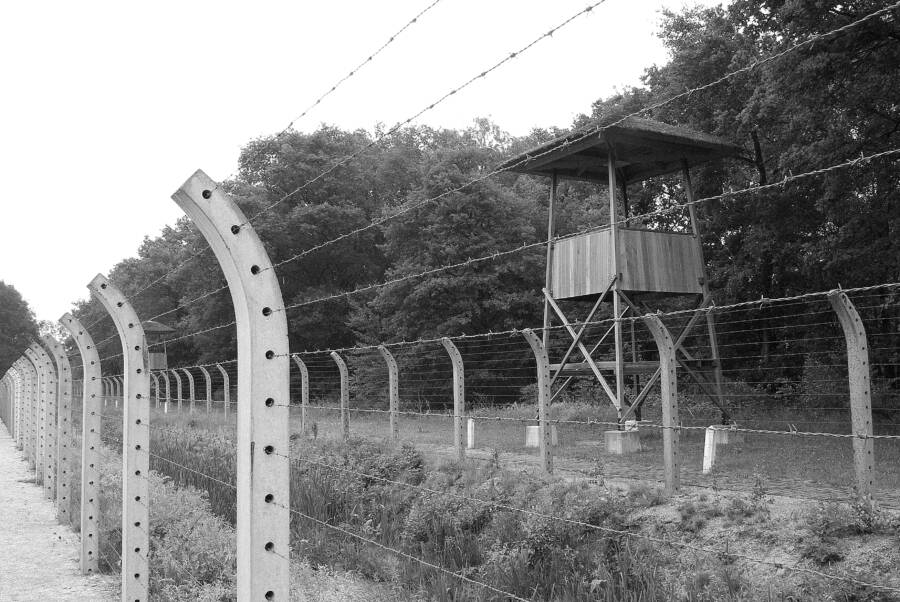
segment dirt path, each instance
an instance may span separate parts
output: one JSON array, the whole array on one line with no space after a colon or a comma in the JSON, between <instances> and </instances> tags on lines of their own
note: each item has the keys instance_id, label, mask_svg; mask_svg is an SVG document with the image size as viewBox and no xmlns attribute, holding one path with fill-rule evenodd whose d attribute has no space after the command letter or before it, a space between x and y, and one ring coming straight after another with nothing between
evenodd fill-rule
<instances>
[{"instance_id":1,"label":"dirt path","mask_svg":"<svg viewBox=\"0 0 900 602\"><path fill-rule=\"evenodd\" d=\"M44 497L41 488L33 483L34 474L29 469L4 426L0 424L0 602L17 601L114 601L118 595L117 581L107 576L82 577L80 573L78 559L79 537L69 528L57 523L54 505Z\"/></svg>"}]
</instances>

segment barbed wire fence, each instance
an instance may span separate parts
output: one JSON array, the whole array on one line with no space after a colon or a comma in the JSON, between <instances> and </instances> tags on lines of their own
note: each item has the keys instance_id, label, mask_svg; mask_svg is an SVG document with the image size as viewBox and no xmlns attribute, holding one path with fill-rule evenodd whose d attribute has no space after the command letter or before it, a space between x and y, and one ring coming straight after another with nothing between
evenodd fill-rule
<instances>
[{"instance_id":1,"label":"barbed wire fence","mask_svg":"<svg viewBox=\"0 0 900 602\"><path fill-rule=\"evenodd\" d=\"M900 372L898 282L842 291L860 318L869 359L869 426L859 430L852 398L852 353L828 291L704 308L716 315L725 392L711 396L707 380L686 362L678 363L678 419L668 424L652 392L633 409L641 444L648 453L637 456L598 454L604 430L622 428L614 413L596 406L596 386L572 388L541 418L538 411L541 362L559 361L569 345L562 327L551 327L546 359L536 356L526 337L540 327L333 349L273 352L271 357L291 360L290 396L269 406L287 408L293 442L287 452L264 451L289 463L292 484L312 472L318 476L339 474L414 491L418 495L457 498L460 502L581 528L618 541L640 540L729 562L742 562L895 594L900 593L897 583L879 583L848 574L731 550L728 546L700 545L570 517L564 511L546 512L478 492L458 493L379 470L367 470L332 456L326 462L303 453L321 440L362 440L408 442L439 458L469 460L534 472L549 468L532 445L527 426L557 431L550 453L554 472L595 484L631 481L671 486L671 475L660 471L663 432L674 431L679 436L678 484L689 488L745 494L758 492L815 503L849 499L848 483L860 482L860 467L852 462L855 443L877 445L874 485L871 496L885 507L899 509L897 459L900 455L896 387ZM235 448L234 410L252 402L237 395L238 358L153 371L150 430L152 469L181 485L207 491L215 513L237 522L237 458L221 451ZM293 552L310 545L296 535L311 529L379 549L466 592L517 600L532 599L499 586L469 563L433 562L412 548L292 495L289 504L271 501L292 515ZM305 183L235 226L238 231L362 154L420 116L601 4L600 0L457 87L359 150L337 161ZM690 96L898 9L900 1L829 32L816 35L709 82L584 133L584 137ZM542 247L568 236L539 241L345 291L267 309L270 315L357 295ZM104 375L103 434L107 447L100 454L110 466L123 463L114 450L123 448L124 371ZM405 205L397 211L263 268L267 272L444 198L508 169L506 164L430 198ZM632 331L627 352L650 363L660 362L658 343L639 316L572 323L596 338L618 321ZM890 149L784 178L782 182L738 190L688 202L693 204L770 190L900 153L900 149ZM436 4L435 0L302 113L299 120ZM108 538L113 529L105 529L99 552L110 570L121 564L123 542ZM701 336L686 333L681 345L698 366L711 355ZM653 314L674 334L685 329L694 309ZM204 247L128 297L132 301L207 251ZM235 320L148 345L152 348L239 325ZM157 319L230 288L224 285L151 317ZM627 219L654 218L687 208L683 203ZM629 383L633 400L648 376L633 374ZM612 359L611 343L596 347L599 358ZM108 365L121 365L122 351L101 358ZM112 503L101 509L106 519L115 514ZM176 568L188 581L197 581L192 572ZM467 437L461 437L462 420L468 421ZM118 335L97 342L104 349ZM109 316L102 316L87 326L88 331ZM236 570L221 561L222 571Z\"/></svg>"}]
</instances>

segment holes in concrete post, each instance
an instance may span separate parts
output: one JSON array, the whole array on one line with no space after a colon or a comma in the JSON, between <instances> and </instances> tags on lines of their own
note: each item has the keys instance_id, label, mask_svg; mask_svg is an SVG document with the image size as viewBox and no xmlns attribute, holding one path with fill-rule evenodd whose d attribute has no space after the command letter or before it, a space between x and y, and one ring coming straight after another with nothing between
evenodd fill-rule
<instances>
[{"instance_id":1,"label":"holes in concrete post","mask_svg":"<svg viewBox=\"0 0 900 602\"><path fill-rule=\"evenodd\" d=\"M212 192L211 190L205 189L201 192L203 199L207 199L211 198Z\"/></svg>"},{"instance_id":2,"label":"holes in concrete post","mask_svg":"<svg viewBox=\"0 0 900 602\"><path fill-rule=\"evenodd\" d=\"M272 503L274 500L274 495L272 494L267 494L264 499L266 503Z\"/></svg>"},{"instance_id":3,"label":"holes in concrete post","mask_svg":"<svg viewBox=\"0 0 900 602\"><path fill-rule=\"evenodd\" d=\"M274 446L270 445L268 445L264 447L264 451L267 455L271 455L274 451Z\"/></svg>"},{"instance_id":4,"label":"holes in concrete post","mask_svg":"<svg viewBox=\"0 0 900 602\"><path fill-rule=\"evenodd\" d=\"M272 542L267 542L264 547L266 551L271 552L274 550L274 543Z\"/></svg>"},{"instance_id":5,"label":"holes in concrete post","mask_svg":"<svg viewBox=\"0 0 900 602\"><path fill-rule=\"evenodd\" d=\"M272 350L268 350L265 354L266 359L272 360L275 356L275 352Z\"/></svg>"},{"instance_id":6,"label":"holes in concrete post","mask_svg":"<svg viewBox=\"0 0 900 602\"><path fill-rule=\"evenodd\" d=\"M272 313L272 309L269 307L264 307L262 310L262 314L267 317L271 315Z\"/></svg>"},{"instance_id":7,"label":"holes in concrete post","mask_svg":"<svg viewBox=\"0 0 900 602\"><path fill-rule=\"evenodd\" d=\"M232 234L237 235L240 231L241 227L238 225L232 225L230 229L232 233Z\"/></svg>"},{"instance_id":8,"label":"holes in concrete post","mask_svg":"<svg viewBox=\"0 0 900 602\"><path fill-rule=\"evenodd\" d=\"M251 274L256 275L261 271L261 268L257 265L252 265L250 269Z\"/></svg>"},{"instance_id":9,"label":"holes in concrete post","mask_svg":"<svg viewBox=\"0 0 900 602\"><path fill-rule=\"evenodd\" d=\"M274 600L274 592L272 591L267 591L265 594L266 601L267 600Z\"/></svg>"},{"instance_id":10,"label":"holes in concrete post","mask_svg":"<svg viewBox=\"0 0 900 602\"><path fill-rule=\"evenodd\" d=\"M123 301L120 301L116 304L119 308L123 307L124 303Z\"/></svg>"},{"instance_id":11,"label":"holes in concrete post","mask_svg":"<svg viewBox=\"0 0 900 602\"><path fill-rule=\"evenodd\" d=\"M107 288L107 284L105 283L103 283L100 285L101 289L105 289Z\"/></svg>"},{"instance_id":12,"label":"holes in concrete post","mask_svg":"<svg viewBox=\"0 0 900 602\"><path fill-rule=\"evenodd\" d=\"M272 407L274 404L274 399L272 398L267 398L265 401L266 408L267 407Z\"/></svg>"}]
</instances>

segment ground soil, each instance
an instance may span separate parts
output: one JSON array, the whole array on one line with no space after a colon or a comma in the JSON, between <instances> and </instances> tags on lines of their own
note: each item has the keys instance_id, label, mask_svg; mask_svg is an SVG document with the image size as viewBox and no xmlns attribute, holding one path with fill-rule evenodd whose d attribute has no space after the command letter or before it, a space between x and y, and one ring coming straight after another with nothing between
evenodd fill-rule
<instances>
[{"instance_id":1,"label":"ground soil","mask_svg":"<svg viewBox=\"0 0 900 602\"><path fill-rule=\"evenodd\" d=\"M79 538L71 529L58 523L54 504L44 497L42 490L34 481L34 476L5 428L0 424L0 601L112 601L118 598L118 579L108 576L83 577L80 573L78 558Z\"/></svg>"}]
</instances>

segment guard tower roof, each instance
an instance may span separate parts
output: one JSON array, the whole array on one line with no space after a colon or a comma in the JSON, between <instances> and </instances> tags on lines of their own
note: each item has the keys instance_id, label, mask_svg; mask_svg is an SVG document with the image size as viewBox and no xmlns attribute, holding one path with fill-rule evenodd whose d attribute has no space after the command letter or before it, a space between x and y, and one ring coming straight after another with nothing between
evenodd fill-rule
<instances>
[{"instance_id":1,"label":"guard tower roof","mask_svg":"<svg viewBox=\"0 0 900 602\"><path fill-rule=\"evenodd\" d=\"M691 165L726 157L738 157L744 154L742 148L721 138L679 126L674 126L652 120L633 117L620 118L610 116L578 129L519 155L505 162L502 167L515 172L549 176L556 172L559 177L583 180L606 184L608 179L608 151L615 150L617 178L629 183L681 170L684 161Z\"/></svg>"}]
</instances>

